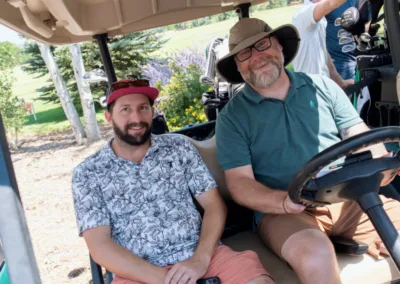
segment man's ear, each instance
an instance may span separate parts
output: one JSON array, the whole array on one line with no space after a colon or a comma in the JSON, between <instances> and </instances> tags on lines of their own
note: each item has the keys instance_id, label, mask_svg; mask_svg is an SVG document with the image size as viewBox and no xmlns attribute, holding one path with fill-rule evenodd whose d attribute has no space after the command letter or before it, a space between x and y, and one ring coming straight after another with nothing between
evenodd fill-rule
<instances>
[{"instance_id":1,"label":"man's ear","mask_svg":"<svg viewBox=\"0 0 400 284\"><path fill-rule=\"evenodd\" d=\"M111 126L112 124L112 116L110 112L109 111L105 111L104 115L105 113L105 118Z\"/></svg>"}]
</instances>

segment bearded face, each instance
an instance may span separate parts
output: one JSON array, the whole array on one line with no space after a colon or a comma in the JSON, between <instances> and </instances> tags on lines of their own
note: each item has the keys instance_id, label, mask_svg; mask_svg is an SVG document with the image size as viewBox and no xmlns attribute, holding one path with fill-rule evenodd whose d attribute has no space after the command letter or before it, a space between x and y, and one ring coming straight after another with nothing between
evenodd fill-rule
<instances>
[{"instance_id":1,"label":"bearded face","mask_svg":"<svg viewBox=\"0 0 400 284\"><path fill-rule=\"evenodd\" d=\"M116 122L113 119L113 129L116 136L122 141L132 146L139 146L144 144L150 139L151 131L151 126L147 123L145 122L133 123L128 124L124 127L123 128L118 126ZM134 131L138 133L132 134L130 132L130 131ZM143 132L139 132L142 128Z\"/></svg>"},{"instance_id":2,"label":"bearded face","mask_svg":"<svg viewBox=\"0 0 400 284\"><path fill-rule=\"evenodd\" d=\"M266 50L259 52L253 48L251 57L247 60L243 62L236 61L238 69L242 76L244 80L252 86L256 88L267 88L273 85L280 77L284 68L284 57L282 52L282 48L276 38L273 38L271 47Z\"/></svg>"},{"instance_id":3,"label":"bearded face","mask_svg":"<svg viewBox=\"0 0 400 284\"><path fill-rule=\"evenodd\" d=\"M265 55L261 57L256 61L251 63L248 67L247 72L242 72L243 79L251 85L257 88L267 88L274 84L280 77L284 67L283 65L284 63L282 56L282 60L273 56Z\"/></svg>"}]
</instances>

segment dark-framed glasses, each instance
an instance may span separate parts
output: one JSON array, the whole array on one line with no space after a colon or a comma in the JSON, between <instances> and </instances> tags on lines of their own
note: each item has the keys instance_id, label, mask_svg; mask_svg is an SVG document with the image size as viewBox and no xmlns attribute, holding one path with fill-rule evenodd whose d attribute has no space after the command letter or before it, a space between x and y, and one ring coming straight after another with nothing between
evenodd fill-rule
<instances>
[{"instance_id":1,"label":"dark-framed glasses","mask_svg":"<svg viewBox=\"0 0 400 284\"><path fill-rule=\"evenodd\" d=\"M272 44L271 39L269 36L258 41L252 45L238 52L235 56L236 57L238 61L242 62L247 60L248 59L252 56L252 49L255 48L256 50L260 52L266 50L271 47Z\"/></svg>"}]
</instances>

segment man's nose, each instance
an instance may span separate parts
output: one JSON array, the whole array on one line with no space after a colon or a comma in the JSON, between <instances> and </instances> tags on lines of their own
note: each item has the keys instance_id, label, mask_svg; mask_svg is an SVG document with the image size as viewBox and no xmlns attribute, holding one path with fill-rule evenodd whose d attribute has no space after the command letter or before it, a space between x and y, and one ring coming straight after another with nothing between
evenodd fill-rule
<instances>
[{"instance_id":1,"label":"man's nose","mask_svg":"<svg viewBox=\"0 0 400 284\"><path fill-rule=\"evenodd\" d=\"M140 113L137 111L132 111L130 114L129 120L131 121L129 122L133 122L137 123L141 122L142 119Z\"/></svg>"}]
</instances>

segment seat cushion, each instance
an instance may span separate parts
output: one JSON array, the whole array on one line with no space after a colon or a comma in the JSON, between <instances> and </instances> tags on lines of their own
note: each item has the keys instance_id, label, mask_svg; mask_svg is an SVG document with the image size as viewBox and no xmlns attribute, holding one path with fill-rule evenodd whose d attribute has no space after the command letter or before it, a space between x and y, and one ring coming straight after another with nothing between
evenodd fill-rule
<instances>
[{"instance_id":1,"label":"seat cushion","mask_svg":"<svg viewBox=\"0 0 400 284\"><path fill-rule=\"evenodd\" d=\"M343 284L350 284L360 283L367 284L390 283L396 279L400 279L400 275L397 270L392 260L388 258L379 261L366 254L359 256L353 256L341 254L337 255L341 273L341 277ZM261 240L255 233L247 231L237 234L221 241L226 245L237 251L252 250L257 252L263 265L266 269L275 279L277 283L300 283L295 274L289 267L289 266L268 249Z\"/></svg>"}]
</instances>

